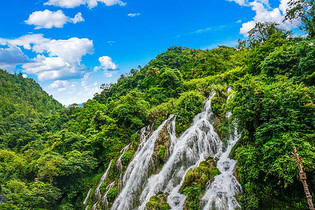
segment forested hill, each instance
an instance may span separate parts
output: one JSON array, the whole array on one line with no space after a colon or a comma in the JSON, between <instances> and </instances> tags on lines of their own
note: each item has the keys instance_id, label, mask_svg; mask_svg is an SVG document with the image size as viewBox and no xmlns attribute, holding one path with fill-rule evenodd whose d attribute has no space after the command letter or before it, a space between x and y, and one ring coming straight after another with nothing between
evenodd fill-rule
<instances>
[{"instance_id":1,"label":"forested hill","mask_svg":"<svg viewBox=\"0 0 315 210\"><path fill-rule=\"evenodd\" d=\"M233 119L237 121L242 137L234 148L231 155L238 162L235 174L244 191L236 198L243 209L271 208L286 209L296 209L308 207L300 180L295 160L290 157L294 145L299 149L304 169L307 174L310 191L314 193L315 179L315 148L314 137L315 107L314 103L315 55L314 38L311 34L304 38L295 37L289 32L278 29L275 24L259 24L251 31L248 41L240 41L236 48L223 46L210 50L202 50L174 47L159 55L145 66L133 69L127 75L122 75L116 84L105 84L100 87L104 90L80 107L74 104L65 109L49 96L31 79L25 79L20 75L11 75L1 71L1 95L0 174L0 181L2 197L0 209L83 209L87 205L100 209L105 206L99 200L99 194L103 197L110 183L114 183L106 196L108 208L112 205L121 190L118 185L120 178L132 159L139 145L139 129L152 124L155 129L172 114L176 115L176 133L179 137L190 125L194 116L201 112L205 101L211 93L216 92L210 103L215 116L215 130L223 140L227 138L232 123L224 117L231 110ZM190 172L184 187L181 192L189 198L185 204L187 209L198 209L206 184L218 174L217 170L209 171L209 163L205 162ZM156 144L154 162L157 168L150 170L151 174L159 172L167 161L165 136ZM152 209L161 209L162 198L157 195L146 205ZM99 186L100 179L110 164L107 180ZM232 87L234 96L227 103L228 91ZM116 162L125 146L125 150L120 160L120 169ZM209 156L206 160L212 160L211 167L216 161ZM90 193L83 205L83 203L90 188ZM168 208L164 201L163 208Z\"/></svg>"},{"instance_id":2,"label":"forested hill","mask_svg":"<svg viewBox=\"0 0 315 210\"><path fill-rule=\"evenodd\" d=\"M57 113L57 111L63 109L62 105L46 93L33 79L23 78L21 73L18 75L8 73L0 69L0 112L1 116L0 123L0 138L2 139L1 146L13 148L18 144L17 139L18 139L32 129L31 126L44 121L42 119L49 118L53 114Z\"/></svg>"}]
</instances>

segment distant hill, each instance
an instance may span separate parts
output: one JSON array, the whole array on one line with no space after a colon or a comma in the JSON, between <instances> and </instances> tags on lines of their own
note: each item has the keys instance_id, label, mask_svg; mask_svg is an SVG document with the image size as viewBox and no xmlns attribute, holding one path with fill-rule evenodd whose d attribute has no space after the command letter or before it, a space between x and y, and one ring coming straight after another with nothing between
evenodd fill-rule
<instances>
[{"instance_id":1,"label":"distant hill","mask_svg":"<svg viewBox=\"0 0 315 210\"><path fill-rule=\"evenodd\" d=\"M77 104L75 103L73 104L65 105L66 108L69 108L71 106L77 106L82 108L84 103Z\"/></svg>"},{"instance_id":2,"label":"distant hill","mask_svg":"<svg viewBox=\"0 0 315 210\"><path fill-rule=\"evenodd\" d=\"M20 136L24 133L32 129L31 126L32 123L40 122L42 119L46 118L55 113L59 110L64 108L61 104L46 93L33 79L27 78L23 78L21 73L17 75L9 73L0 69L0 117L1 115L0 124L0 136L5 135L9 132L16 137ZM0 138L0 144L11 144L7 142L3 143ZM9 147L14 147L14 142L11 146Z\"/></svg>"}]
</instances>

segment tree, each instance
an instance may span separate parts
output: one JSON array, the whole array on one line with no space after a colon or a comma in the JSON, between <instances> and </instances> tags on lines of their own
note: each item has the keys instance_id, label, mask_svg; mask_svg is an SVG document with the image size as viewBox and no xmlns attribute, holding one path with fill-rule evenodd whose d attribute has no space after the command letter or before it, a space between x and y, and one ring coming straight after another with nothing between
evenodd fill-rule
<instances>
[{"instance_id":1,"label":"tree","mask_svg":"<svg viewBox=\"0 0 315 210\"><path fill-rule=\"evenodd\" d=\"M126 96L121 97L116 103L112 104L113 108L112 113L112 117L118 121L117 123L125 128L129 128L137 130L144 126L147 118L148 109L149 107L149 103L143 99L143 94L140 92L136 90L129 92Z\"/></svg>"},{"instance_id":2,"label":"tree","mask_svg":"<svg viewBox=\"0 0 315 210\"><path fill-rule=\"evenodd\" d=\"M300 20L301 22L300 29L305 31L307 32L309 37L314 37L315 35L315 0L290 0L289 3L289 8L285 17L285 20L290 20L291 22L296 20Z\"/></svg>"},{"instance_id":3,"label":"tree","mask_svg":"<svg viewBox=\"0 0 315 210\"><path fill-rule=\"evenodd\" d=\"M281 38L286 38L288 35L288 31L286 34L285 30L278 28L279 24L270 22L264 23L259 22L257 23L256 23L255 27L251 29L248 33L249 34L248 47L250 48L254 48L258 46L266 43L274 34L278 33L282 35Z\"/></svg>"},{"instance_id":4,"label":"tree","mask_svg":"<svg viewBox=\"0 0 315 210\"><path fill-rule=\"evenodd\" d=\"M46 154L45 156L41 157L38 161L39 169L38 174L39 178L43 178L48 177L50 183L54 182L53 181L53 177L55 177L59 175L61 168L61 163L65 161L64 160L60 155L56 154Z\"/></svg>"}]
</instances>

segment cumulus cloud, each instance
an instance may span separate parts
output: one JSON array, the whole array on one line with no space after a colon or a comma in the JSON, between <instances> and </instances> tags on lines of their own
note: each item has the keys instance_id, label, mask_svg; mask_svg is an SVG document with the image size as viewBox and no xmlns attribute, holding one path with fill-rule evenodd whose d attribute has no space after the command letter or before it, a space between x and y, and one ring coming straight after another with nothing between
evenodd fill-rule
<instances>
[{"instance_id":1,"label":"cumulus cloud","mask_svg":"<svg viewBox=\"0 0 315 210\"><path fill-rule=\"evenodd\" d=\"M93 43L91 40L84 38L80 39L75 37L67 40L61 40L49 39L45 38L40 34L34 34L32 35L28 35L15 39L0 39L0 45L8 45L18 47L22 47L27 50L31 50L37 54L37 56L29 61L29 62L22 65L23 71L28 74L33 74L37 75L40 81L60 79L70 77L77 77L83 73L86 67L80 64L83 56L93 53Z\"/></svg>"},{"instance_id":2,"label":"cumulus cloud","mask_svg":"<svg viewBox=\"0 0 315 210\"><path fill-rule=\"evenodd\" d=\"M95 79L96 75L99 74L95 72L87 72L89 73L85 73L81 79L65 80L58 80L54 81L46 87L44 87L45 91L46 91L61 103L65 105L69 105L74 103L78 103L79 104L87 101L87 100L92 98L96 92L100 92L99 83ZM97 74L95 75L91 75L93 74Z\"/></svg>"},{"instance_id":3,"label":"cumulus cloud","mask_svg":"<svg viewBox=\"0 0 315 210\"><path fill-rule=\"evenodd\" d=\"M104 4L107 6L111 6L115 5L124 6L126 5L126 3L120 0L50 0L43 5L50 5L65 8L74 8L82 5L86 5L90 8L96 7L97 6L99 2Z\"/></svg>"},{"instance_id":4,"label":"cumulus cloud","mask_svg":"<svg viewBox=\"0 0 315 210\"><path fill-rule=\"evenodd\" d=\"M286 11L289 7L288 2L290 1L288 0L281 0L279 6L276 8L270 8L268 0L257 0L250 2L249 2L245 0L227 0L229 1L233 1L242 6L249 6L256 13L255 17L251 20L242 24L242 26L239 32L245 36L248 36L248 32L254 27L256 23L260 22L262 23L273 22L279 24L279 27L283 29L287 29L288 30L297 27L298 23L298 21L291 23L287 21L284 21L286 13Z\"/></svg>"},{"instance_id":5,"label":"cumulus cloud","mask_svg":"<svg viewBox=\"0 0 315 210\"><path fill-rule=\"evenodd\" d=\"M25 55L24 54L19 47L14 46L10 46L7 48L0 48L0 64L6 64L11 65L11 64L15 65L24 63L28 62L28 57Z\"/></svg>"},{"instance_id":6,"label":"cumulus cloud","mask_svg":"<svg viewBox=\"0 0 315 210\"><path fill-rule=\"evenodd\" d=\"M247 1L245 0L228 0L226 1L234 2L242 6L248 6L247 3Z\"/></svg>"},{"instance_id":7,"label":"cumulus cloud","mask_svg":"<svg viewBox=\"0 0 315 210\"><path fill-rule=\"evenodd\" d=\"M113 71L111 70L116 70L118 68L116 64L111 60L113 59L107 56L103 56L99 58L99 62L101 63L101 66L96 66L94 69L94 71L103 70L103 71L105 75L105 77L111 77L119 71ZM110 70L112 71L109 71Z\"/></svg>"},{"instance_id":8,"label":"cumulus cloud","mask_svg":"<svg viewBox=\"0 0 315 210\"><path fill-rule=\"evenodd\" d=\"M46 9L47 10L33 12L25 22L27 24L36 26L35 29L42 29L40 28L50 29L54 27L58 28L62 28L65 24L70 22L75 24L79 22L83 22L84 20L81 13L77 13L74 18L70 18L65 15L61 10L54 12L51 11Z\"/></svg>"},{"instance_id":9,"label":"cumulus cloud","mask_svg":"<svg viewBox=\"0 0 315 210\"><path fill-rule=\"evenodd\" d=\"M99 58L99 60L101 64L102 68L107 70L110 69L114 70L118 68L117 67L115 63L113 63L112 58L111 58L107 56L103 56Z\"/></svg>"},{"instance_id":10,"label":"cumulus cloud","mask_svg":"<svg viewBox=\"0 0 315 210\"><path fill-rule=\"evenodd\" d=\"M82 18L82 13L80 12L76 14L75 17L70 19L70 21L74 23L75 24L80 22L84 22L85 21L83 17Z\"/></svg>"},{"instance_id":11,"label":"cumulus cloud","mask_svg":"<svg viewBox=\"0 0 315 210\"><path fill-rule=\"evenodd\" d=\"M14 46L10 46L6 48L0 48L0 68L12 72L14 71L17 65L29 62L29 60L27 56L25 55L24 54L19 47Z\"/></svg>"},{"instance_id":12,"label":"cumulus cloud","mask_svg":"<svg viewBox=\"0 0 315 210\"><path fill-rule=\"evenodd\" d=\"M129 13L128 15L129 17L133 17L140 16L142 14L140 13Z\"/></svg>"},{"instance_id":13,"label":"cumulus cloud","mask_svg":"<svg viewBox=\"0 0 315 210\"><path fill-rule=\"evenodd\" d=\"M33 74L37 75L40 81L51 80L62 78L73 77L81 75L80 66L74 66L65 61L60 57L46 57L42 55L37 55L37 57L31 60L31 62L22 65L22 69L23 68L25 73L29 74Z\"/></svg>"},{"instance_id":14,"label":"cumulus cloud","mask_svg":"<svg viewBox=\"0 0 315 210\"><path fill-rule=\"evenodd\" d=\"M65 80L57 80L55 81L48 86L47 89L55 89L59 91L57 92L62 92L66 90L69 85L69 81Z\"/></svg>"}]
</instances>

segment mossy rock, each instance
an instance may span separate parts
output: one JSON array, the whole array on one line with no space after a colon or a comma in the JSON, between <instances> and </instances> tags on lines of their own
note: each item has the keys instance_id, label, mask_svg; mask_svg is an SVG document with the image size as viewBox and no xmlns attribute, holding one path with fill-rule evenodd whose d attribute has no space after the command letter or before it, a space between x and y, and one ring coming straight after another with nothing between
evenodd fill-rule
<instances>
[{"instance_id":1,"label":"mossy rock","mask_svg":"<svg viewBox=\"0 0 315 210\"><path fill-rule=\"evenodd\" d=\"M215 167L212 167L211 170L211 177L213 177L213 178L218 175L222 173Z\"/></svg>"},{"instance_id":2,"label":"mossy rock","mask_svg":"<svg viewBox=\"0 0 315 210\"><path fill-rule=\"evenodd\" d=\"M128 166L128 165L131 160L133 156L134 152L133 150L130 150L126 152L122 155L121 160L123 166Z\"/></svg>"},{"instance_id":3,"label":"mossy rock","mask_svg":"<svg viewBox=\"0 0 315 210\"><path fill-rule=\"evenodd\" d=\"M170 148L170 136L168 132L167 126L169 125L165 124L161 131L159 136L155 143L154 147L153 160L154 164L154 168L153 168L148 171L153 172L149 174L155 173L162 168L164 164L167 160L170 154L169 150Z\"/></svg>"},{"instance_id":4,"label":"mossy rock","mask_svg":"<svg viewBox=\"0 0 315 210\"><path fill-rule=\"evenodd\" d=\"M157 194L151 197L149 201L146 205L146 209L149 210L167 210L171 209L171 208L167 202L167 197L168 195L162 192L158 192Z\"/></svg>"},{"instance_id":5,"label":"mossy rock","mask_svg":"<svg viewBox=\"0 0 315 210\"><path fill-rule=\"evenodd\" d=\"M105 193L107 185L107 183L102 183L100 187L100 190L101 194Z\"/></svg>"},{"instance_id":6,"label":"mossy rock","mask_svg":"<svg viewBox=\"0 0 315 210\"><path fill-rule=\"evenodd\" d=\"M159 157L159 161L160 163L164 163L165 148L164 144L163 146L162 144L159 149L158 155Z\"/></svg>"},{"instance_id":7,"label":"mossy rock","mask_svg":"<svg viewBox=\"0 0 315 210\"><path fill-rule=\"evenodd\" d=\"M225 116L225 109L224 111L226 104L227 98L225 94L223 93L217 92L217 93L211 100L211 106L213 113L217 115L221 120L223 120Z\"/></svg>"},{"instance_id":8,"label":"mossy rock","mask_svg":"<svg viewBox=\"0 0 315 210\"><path fill-rule=\"evenodd\" d=\"M184 209L199 209L199 206L200 200L205 191L207 183L213 181L215 176L216 176L221 173L220 172L216 167L216 159L210 156L205 160L207 161L202 161L199 165L199 166L187 172L185 176L185 181L181 188L179 192L187 196L186 204Z\"/></svg>"},{"instance_id":9,"label":"mossy rock","mask_svg":"<svg viewBox=\"0 0 315 210\"><path fill-rule=\"evenodd\" d=\"M107 198L108 202L111 203L113 202L118 194L118 190L117 187L115 187L113 188L108 191Z\"/></svg>"}]
</instances>

